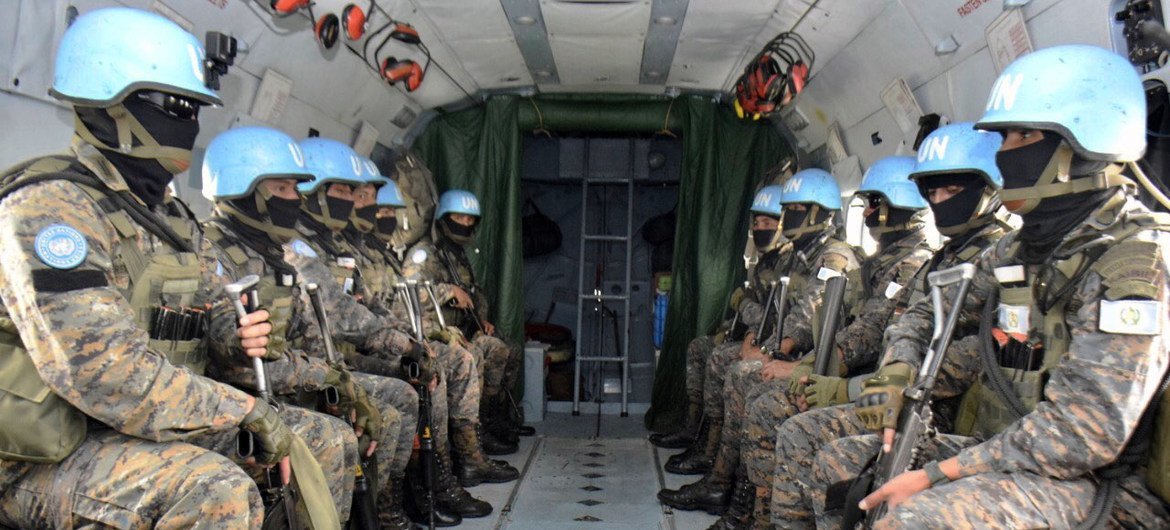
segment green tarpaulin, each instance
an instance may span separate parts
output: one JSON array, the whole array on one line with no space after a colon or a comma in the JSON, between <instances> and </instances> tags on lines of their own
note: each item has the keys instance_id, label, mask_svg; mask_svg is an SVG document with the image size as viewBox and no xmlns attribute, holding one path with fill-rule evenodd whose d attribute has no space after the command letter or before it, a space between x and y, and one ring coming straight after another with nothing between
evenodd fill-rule
<instances>
[{"instance_id":1,"label":"green tarpaulin","mask_svg":"<svg viewBox=\"0 0 1170 530\"><path fill-rule=\"evenodd\" d=\"M485 212L477 237L481 251L471 257L479 279L492 301L491 315L503 335L519 341L523 335L520 166L521 134L538 128L554 132L640 135L668 131L682 137L684 151L679 192L678 220L674 248L674 278L663 347L656 373L651 411L646 416L647 427L664 431L679 423L685 403L684 372L687 345L692 338L711 332L722 316L729 292L742 277L742 252L746 238L747 208L760 177L790 154L787 145L768 123L738 120L730 109L702 96L678 97L564 95L529 98L503 96L491 98L481 106L440 116L431 123L415 145L435 175L439 189L466 188L477 194Z\"/></svg>"}]
</instances>

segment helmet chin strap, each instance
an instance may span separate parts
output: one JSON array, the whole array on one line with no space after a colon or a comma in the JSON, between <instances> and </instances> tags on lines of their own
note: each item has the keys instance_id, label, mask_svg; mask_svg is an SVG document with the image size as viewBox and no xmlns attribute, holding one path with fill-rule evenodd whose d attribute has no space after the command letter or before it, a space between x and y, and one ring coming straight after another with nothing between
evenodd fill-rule
<instances>
[{"instance_id":1,"label":"helmet chin strap","mask_svg":"<svg viewBox=\"0 0 1170 530\"><path fill-rule=\"evenodd\" d=\"M167 170L175 174L185 171L189 167L192 156L191 150L161 145L139 120L122 104L119 104L103 109L115 122L118 146L111 146L97 138L76 112L74 114L75 132L84 141L99 148L111 151L116 151L130 157L155 160ZM134 146L134 140L138 141L139 145Z\"/></svg>"},{"instance_id":2,"label":"helmet chin strap","mask_svg":"<svg viewBox=\"0 0 1170 530\"><path fill-rule=\"evenodd\" d=\"M276 226L268 215L267 200L273 196L271 192L263 186L257 186L253 196L260 218L255 218L231 205L229 201L216 201L217 208L234 219L247 226L265 233L276 243L281 244L285 243L297 236L296 228L285 228Z\"/></svg>"},{"instance_id":3,"label":"helmet chin strap","mask_svg":"<svg viewBox=\"0 0 1170 530\"><path fill-rule=\"evenodd\" d=\"M1000 198L1005 203L1023 201L1022 205L1013 209L1013 213L1021 215L1031 212L1039 205L1042 199L1125 185L1133 186L1133 182L1122 174L1123 167L1118 164L1110 164L1101 171L1089 176L1073 178L1069 174L1074 152L1067 142L1062 142L1054 153L1035 184L1027 187L1000 190Z\"/></svg>"},{"instance_id":4,"label":"helmet chin strap","mask_svg":"<svg viewBox=\"0 0 1170 530\"><path fill-rule=\"evenodd\" d=\"M819 204L812 204L800 227L793 229L781 230L782 235L788 239L794 241L807 234L822 232L831 226L832 215L828 216L825 221L814 225L810 225L819 215L821 211Z\"/></svg>"},{"instance_id":5,"label":"helmet chin strap","mask_svg":"<svg viewBox=\"0 0 1170 530\"><path fill-rule=\"evenodd\" d=\"M922 214L916 211L906 222L895 225L887 225L889 218L889 206L883 201L878 211L879 219L879 224L875 227L868 228L870 235L877 239L880 235L892 232L897 232L909 230L923 226Z\"/></svg>"},{"instance_id":6,"label":"helmet chin strap","mask_svg":"<svg viewBox=\"0 0 1170 530\"><path fill-rule=\"evenodd\" d=\"M322 224L332 231L338 231L342 230L350 223L348 218L339 220L332 217L332 213L329 206L324 186L313 193L311 197L305 198L309 201L315 201L319 208L320 213L313 212L308 206L303 208L313 219Z\"/></svg>"}]
</instances>

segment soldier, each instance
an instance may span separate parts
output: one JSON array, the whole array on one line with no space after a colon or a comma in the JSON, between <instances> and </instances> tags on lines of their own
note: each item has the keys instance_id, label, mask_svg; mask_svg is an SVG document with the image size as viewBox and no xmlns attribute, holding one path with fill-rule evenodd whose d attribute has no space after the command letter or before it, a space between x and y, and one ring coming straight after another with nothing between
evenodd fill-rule
<instances>
[{"instance_id":1,"label":"soldier","mask_svg":"<svg viewBox=\"0 0 1170 530\"><path fill-rule=\"evenodd\" d=\"M286 258L306 280L322 285L321 295L329 315L337 315L331 328L341 350L357 371L384 376L401 376L400 364L403 354L419 359L424 373L423 381L438 380L432 392L432 413L439 467L436 506L446 523L457 522L459 517L482 517L491 513L491 504L474 498L462 488L454 476L447 447L448 384L460 384L467 392L461 399L475 400L476 386L464 383L475 369L469 355L461 365L436 361L434 350L428 345L415 342L407 332L410 323L400 323L375 314L359 303L353 295L364 293L355 250L349 247L339 234L349 221L354 206L352 188L380 176L369 174L350 147L332 140L313 138L299 142L308 166L319 178L313 182L298 185L305 202L298 228L308 241L319 248L327 261L319 257L311 245L293 245ZM484 460L483 465L473 468L492 480L510 480L518 477L518 471ZM427 512L424 496L418 495L411 516L419 519ZM408 447L398 458L406 459L410 453ZM417 415L407 423L417 425Z\"/></svg>"},{"instance_id":2,"label":"soldier","mask_svg":"<svg viewBox=\"0 0 1170 530\"><path fill-rule=\"evenodd\" d=\"M773 269L773 275L790 277L789 298L783 302L793 308L785 316L781 328L772 329L766 344L786 344L790 351L775 357L752 343L757 331L749 330L741 347L741 359L730 365L720 394L725 402L721 412L724 422L712 470L698 481L677 490L663 490L658 497L666 504L681 509L704 509L720 512L730 499L731 508L714 528L740 527L749 515L755 494L740 460L740 442L746 395L752 387L771 380L785 381L797 362L783 360L798 347L801 353L811 349L812 326L811 317L820 305L825 280L834 275L847 274L858 266L856 256L849 245L833 237L832 216L841 209L839 190L833 177L822 170L810 169L796 173L770 201L757 201L752 207L758 212L780 217L777 227L783 236L793 242L793 252L784 263Z\"/></svg>"},{"instance_id":3,"label":"soldier","mask_svg":"<svg viewBox=\"0 0 1170 530\"><path fill-rule=\"evenodd\" d=\"M756 271L767 271L765 275L772 281L771 269L783 261L787 250L786 241L778 232L778 217L753 212L750 251L745 250L744 261L747 277L743 287L735 289L729 297L728 308L736 314L723 323L715 334L697 337L688 344L686 359L686 379L687 407L683 427L672 433L650 435L650 442L660 447L669 448L687 447L688 451L670 456L667 471L684 474L701 474L710 468L711 457L696 459L705 447L710 430L709 416L703 414L704 392L706 386L708 362L718 346L728 345L719 351L733 357L739 350L738 344L747 328L757 326L762 312L762 305L768 291L767 283L758 276ZM781 186L772 185L761 189L752 204L765 197L778 202ZM719 364L720 368L712 372L722 374L727 362ZM765 260L762 270L759 264Z\"/></svg>"},{"instance_id":4,"label":"soldier","mask_svg":"<svg viewBox=\"0 0 1170 530\"><path fill-rule=\"evenodd\" d=\"M217 208L205 226L205 236L213 244L220 266L236 279L252 273L262 278L258 288L261 302L272 311L273 331L269 351L268 371L272 392L285 403L318 409L319 393L332 386L342 399L331 412L348 419L353 411L353 428L342 427L346 433L328 437L330 443L339 438L354 441L342 475L345 491L352 492L358 445L353 433L363 437L362 452L367 459L380 449L380 478L392 481L388 487L378 483L380 519L385 528L409 528L411 523L402 510L400 487L415 429L389 402L374 404L365 387L377 395L412 394L402 381L349 372L343 362L329 363L321 350L303 350L302 337L312 310L302 292L293 267L284 261L281 246L294 242L301 204L296 184L314 178L304 166L304 157L294 140L278 130L259 127L245 127L227 131L210 142L204 164L204 193ZM256 386L250 365L236 360L228 344L217 344L213 335L213 372L222 380L246 387ZM347 520L350 508L348 500L338 500L342 520ZM406 405L417 415L417 401Z\"/></svg>"},{"instance_id":5,"label":"soldier","mask_svg":"<svg viewBox=\"0 0 1170 530\"><path fill-rule=\"evenodd\" d=\"M5 367L0 382L4 458L0 462L0 524L18 528L65 528L95 525L171 528L258 528L264 515L260 495L249 475L229 459L190 442L222 450L234 445L238 426L254 432L263 449L262 462L274 463L287 454L294 437L268 402L197 375L205 363L200 329L162 329L150 319L159 302L183 314L187 323L212 300L200 299L200 285L216 279L199 243L197 225L184 208L166 192L173 175L187 168L198 129L198 109L222 102L204 83L203 51L198 40L161 16L138 10L114 7L80 16L66 32L58 49L52 95L73 105L77 131L69 155L32 159L5 172L0 253L5 261L0 279ZM264 310L239 319L238 341L248 356L264 356L270 327Z\"/></svg>"},{"instance_id":6,"label":"soldier","mask_svg":"<svg viewBox=\"0 0 1170 530\"><path fill-rule=\"evenodd\" d=\"M678 474L703 474L711 470L723 428L723 389L726 373L731 364L740 359L745 330L758 327L763 315L763 308L772 283L782 274L777 269L788 264L791 248L779 230L782 186L770 185L761 189L753 199L751 235L757 256L745 259L747 274L746 288L733 291L728 306L737 312L737 323L721 335L697 338L688 345L687 363L688 422L699 421L690 416L702 408L702 420L696 429L696 433L686 451L671 456L664 467L666 471Z\"/></svg>"},{"instance_id":7,"label":"soldier","mask_svg":"<svg viewBox=\"0 0 1170 530\"><path fill-rule=\"evenodd\" d=\"M740 443L748 480L756 487L751 517L729 522L729 526L745 527L754 520L766 524L771 487L775 427L804 407L805 385L799 381L804 378L813 378L807 398L815 407L847 402L848 380L840 376L871 373L879 353L882 333L893 316L903 287L911 283L915 275L933 253L924 233L922 220L927 204L907 176L913 171L915 163L911 157L889 157L878 161L868 169L856 194L866 200L865 223L878 243L878 251L849 274L849 284L857 299L850 303L849 318L834 336L836 361L829 363L830 369L839 371L820 378L810 375L817 355L807 354L788 380L774 379L756 384L746 390L736 389L746 405L740 431L735 437ZM800 387L791 400L786 394L786 390L793 385Z\"/></svg>"},{"instance_id":8,"label":"soldier","mask_svg":"<svg viewBox=\"0 0 1170 530\"><path fill-rule=\"evenodd\" d=\"M1023 226L983 252L976 261L979 270L960 309L963 320L978 321L983 370L969 391L958 424L963 429L968 417L971 436L944 436L923 449L923 468L901 473L859 503L864 510L886 503L890 512L876 524L878 528L961 526L988 528L1109 526L1163 528L1170 526L1165 488L1156 493L1148 484L1164 484L1166 460L1151 460L1153 469L1146 469L1143 446L1150 434L1142 419L1152 409L1170 361L1166 341L1170 223L1161 215L1151 214L1134 196L1134 184L1122 174L1122 164L1139 159L1145 148L1146 102L1141 82L1126 59L1096 47L1075 45L1050 48L1026 55L1007 67L995 84L979 128L1000 132L1005 137L996 162L1004 178L1004 206L1023 217ZM927 299L911 308L888 333L889 345L879 379L869 381L856 410L868 428L885 428L884 435L847 438L823 447L814 466L814 480L835 481L855 472L854 457L891 443L903 387L912 383L931 327L931 303ZM824 506L814 497L821 518Z\"/></svg>"},{"instance_id":9,"label":"soldier","mask_svg":"<svg viewBox=\"0 0 1170 530\"><path fill-rule=\"evenodd\" d=\"M811 525L811 509L804 494L817 486L809 485L810 468L817 447L839 437L864 434L866 429L854 412L852 402L860 392L860 383L873 374L855 375L849 378L812 375L794 374L787 395L770 394L759 398L750 405L749 448L745 451L751 479L761 500L770 498L771 521L786 528L801 528ZM971 123L959 123L939 128L924 140L919 160L909 178L917 185L917 192L929 202L938 231L950 239L897 293L891 321L899 317L908 305L926 296L928 289L924 282L928 273L970 261L983 249L993 245L1007 229L998 195L1002 182L994 158L1001 141L998 135L974 130ZM804 397L809 407L827 407L796 415L781 424L774 420L756 420L761 411L782 408L774 403L795 404ZM973 346L972 337L975 327L957 329L951 349ZM962 374L978 368L959 365L944 365L944 374ZM936 387L936 404L958 394L953 390L943 390L945 382ZM766 512L757 503L756 526L764 526L768 521ZM955 413L939 405L937 418L951 419ZM770 494L758 490L762 486L771 488ZM946 150L930 149L936 145L945 145Z\"/></svg>"},{"instance_id":10,"label":"soldier","mask_svg":"<svg viewBox=\"0 0 1170 530\"><path fill-rule=\"evenodd\" d=\"M484 441L494 438L492 444L502 449L488 454L510 454L517 450L518 435L532 435L535 431L531 427L520 425L515 416L509 390L517 381L523 350L494 336L495 327L488 319L488 300L477 284L464 247L471 242L481 214L478 200L473 194L464 190L448 190L441 195L433 222L432 239L422 238L408 251L403 273L409 278L433 280L437 301L444 309L445 321L460 330L461 335L470 341L470 350L475 355L483 381L480 416L485 428ZM431 311L427 314L434 320L439 318Z\"/></svg>"}]
</instances>

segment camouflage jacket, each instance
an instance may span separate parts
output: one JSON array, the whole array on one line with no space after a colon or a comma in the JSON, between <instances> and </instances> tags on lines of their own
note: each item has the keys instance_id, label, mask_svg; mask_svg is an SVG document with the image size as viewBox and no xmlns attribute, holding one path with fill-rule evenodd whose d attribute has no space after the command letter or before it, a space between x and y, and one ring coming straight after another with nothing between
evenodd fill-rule
<instances>
[{"instance_id":1,"label":"camouflage jacket","mask_svg":"<svg viewBox=\"0 0 1170 530\"><path fill-rule=\"evenodd\" d=\"M281 249L271 241L265 243L254 237L250 239L242 234L247 232L247 228L217 213L212 219L204 223L204 235L211 245L220 270L230 279L239 279L252 273L266 280L281 281L275 288L290 299L291 307L277 308L261 293L260 305L269 309L275 333L282 336L270 343L270 355L279 353L280 359L265 362L265 369L273 393L280 395L322 389L326 376L330 369L320 349L315 356L293 346L295 338L304 335L310 322L303 316L313 312L307 298L296 284L293 266L284 263ZM256 376L251 359L246 356L235 339L236 319L234 311L226 304L220 304L223 309L213 312L209 333L209 354L212 360L208 369L210 375L219 380L247 388L256 388ZM271 245L265 255L253 247L259 243ZM217 299L226 299L227 295L219 288L211 295ZM280 352L271 351L276 344L280 345Z\"/></svg>"},{"instance_id":2,"label":"camouflage jacket","mask_svg":"<svg viewBox=\"0 0 1170 530\"><path fill-rule=\"evenodd\" d=\"M294 267L302 282L317 283L326 314L332 319L329 324L334 339L352 344L363 350L394 364L402 355L415 349L415 343L410 335L397 329L396 323L374 313L357 301L354 296L345 293L331 267L331 263L340 256L327 254L324 248L315 248L303 239L298 239L285 246L284 260ZM305 329L303 348L309 351L319 350L322 343L314 315L304 315L313 322ZM307 239L320 240L320 234L301 224L300 229ZM339 252L336 243L331 243L333 252Z\"/></svg>"},{"instance_id":3,"label":"camouflage jacket","mask_svg":"<svg viewBox=\"0 0 1170 530\"><path fill-rule=\"evenodd\" d=\"M188 439L204 433L235 428L246 415L249 397L243 392L175 366L148 345L148 331L139 326L126 294L130 279L120 249L125 241L105 210L80 185L63 180L52 180L19 188L0 202L0 256L4 262L0 279L0 324L18 332L42 379L50 389L90 417L127 435L159 441ZM128 191L124 179L94 148L75 139L72 154L110 190ZM148 255L167 244L131 220L141 252ZM54 248L39 247L37 238L54 230L73 244ZM217 282L213 261L202 260L202 283ZM172 203L155 208L156 215L178 206ZM204 246L200 249L206 257L211 249ZM204 298L195 303L211 303L216 301ZM199 241L190 241L198 249Z\"/></svg>"},{"instance_id":4,"label":"camouflage jacket","mask_svg":"<svg viewBox=\"0 0 1170 530\"><path fill-rule=\"evenodd\" d=\"M803 250L794 251L783 269L791 281L787 303L789 308L783 323L783 337L774 332L763 344L770 350L776 351L782 338L791 338L795 344L792 355L801 356L814 348L813 318L822 303L826 279L836 275L844 275L860 266L855 251L850 245L826 233Z\"/></svg>"},{"instance_id":5,"label":"camouflage jacket","mask_svg":"<svg viewBox=\"0 0 1170 530\"><path fill-rule=\"evenodd\" d=\"M454 290L462 285L471 297L475 306L474 310L481 322L486 321L488 304L482 290L478 288L470 263L463 248L442 240L437 244L433 243L427 238L423 238L408 250L403 265L403 277L419 281L429 280L433 282L433 286L438 303L444 309L445 323L450 327L457 327L466 315L448 304L454 300ZM432 303L423 303L423 309L429 322L437 322ZM428 297L423 302L430 302Z\"/></svg>"},{"instance_id":6,"label":"camouflage jacket","mask_svg":"<svg viewBox=\"0 0 1170 530\"><path fill-rule=\"evenodd\" d=\"M985 441L964 450L958 455L962 476L991 472L1029 472L1060 479L1078 477L1113 462L1128 442L1167 369L1170 335L1166 332L1168 324L1170 233L1141 229L1112 243L1133 255L1118 268L1101 270L1091 266L1067 292L1064 319L1068 334L1068 348L1048 372L1042 400L1028 413ZM929 297L914 304L890 331L885 362L905 362L918 367L931 335L933 307ZM1057 256L1067 247L1074 248L1147 211L1136 199L1118 193L1067 235L1054 252ZM978 271L960 311L962 324L970 330L980 319L985 302L1001 287L994 276L998 266L1016 263L1014 256L1002 255L1003 243L983 251L975 261ZM1134 322L1104 318L1110 305L1135 301L1149 305L1148 323L1140 311ZM955 287L944 289L943 299L949 311ZM1043 266L1028 266L1025 273L1030 277ZM949 350L948 356L964 352Z\"/></svg>"},{"instance_id":7,"label":"camouflage jacket","mask_svg":"<svg viewBox=\"0 0 1170 530\"><path fill-rule=\"evenodd\" d=\"M781 267L787 263L791 254L792 245L786 245L781 248L760 256L757 262L748 268L745 295L738 308L741 322L753 332L757 330L764 314L764 307L771 289L770 282L777 281L783 274ZM780 296L778 288L776 296Z\"/></svg>"},{"instance_id":8,"label":"camouflage jacket","mask_svg":"<svg viewBox=\"0 0 1170 530\"><path fill-rule=\"evenodd\" d=\"M915 275L933 252L922 230L916 230L886 247L879 250L877 254L864 260L851 279L860 281L862 285L852 286L853 290L862 294L850 309L851 320L835 334L835 343L844 353L843 365L848 373L856 373L876 363L881 352L881 343L885 329L895 313L901 291L912 283Z\"/></svg>"},{"instance_id":9,"label":"camouflage jacket","mask_svg":"<svg viewBox=\"0 0 1170 530\"><path fill-rule=\"evenodd\" d=\"M409 315L397 295L396 285L401 279L399 274L392 265L390 258L381 248L373 246L369 238L358 237L354 234L347 234L339 242L339 246L356 259L356 276L361 278L360 284L361 296L358 300L374 313L385 318L396 330L409 334L413 333Z\"/></svg>"}]
</instances>

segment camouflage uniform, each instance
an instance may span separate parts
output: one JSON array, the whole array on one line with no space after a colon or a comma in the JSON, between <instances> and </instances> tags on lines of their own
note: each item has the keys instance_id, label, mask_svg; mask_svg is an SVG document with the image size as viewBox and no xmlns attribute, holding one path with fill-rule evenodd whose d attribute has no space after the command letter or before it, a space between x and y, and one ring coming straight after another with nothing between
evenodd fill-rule
<instances>
[{"instance_id":1,"label":"camouflage uniform","mask_svg":"<svg viewBox=\"0 0 1170 530\"><path fill-rule=\"evenodd\" d=\"M812 525L811 495L823 495L825 485L811 483L811 466L817 450L834 439L865 434L869 432L857 417L851 403L799 413L782 422L760 422L749 426L749 434L757 443L751 452L750 475L757 486L771 488L770 512L773 523L786 528L800 528ZM1004 228L996 222L980 228L968 237L951 238L907 283L899 282L903 287L892 316L900 317L906 305L927 297L926 274L972 260L983 249L994 244L1004 234ZM978 369L978 355L953 353L945 357L939 382L935 387L936 420L948 422L954 416L953 403L966 387L958 383ZM977 322L968 322L957 327L950 351L968 350L973 352L977 346ZM870 328L872 321L857 319L850 327L861 325ZM764 398L755 408L763 409L774 408ZM763 454L774 445L770 455Z\"/></svg>"},{"instance_id":2,"label":"camouflage uniform","mask_svg":"<svg viewBox=\"0 0 1170 530\"><path fill-rule=\"evenodd\" d=\"M89 431L81 445L58 464L37 464L8 460L0 462L0 523L19 528L79 527L96 520L111 525L152 525L163 528L241 528L258 526L264 513L257 488L246 472L224 457L183 442L213 432L234 436L248 409L248 396L243 392L198 376L169 362L151 346L126 293L133 278L122 260L128 244L137 244L134 253L168 252L168 245L124 215L115 219L82 186L59 179L17 189L0 202L0 255L5 260L0 281L6 343L19 335L46 387L89 417ZM52 268L36 253L34 240L49 225L60 225L83 237L79 263L72 267ZM128 190L125 181L91 146L75 141L73 155L110 190ZM214 275L203 270L204 280Z\"/></svg>"},{"instance_id":3,"label":"camouflage uniform","mask_svg":"<svg viewBox=\"0 0 1170 530\"><path fill-rule=\"evenodd\" d=\"M475 327L472 316L463 314L461 310L450 308L446 304L454 299L453 290L462 284L473 299L476 316L480 322L487 322L488 302L481 289L477 288L471 267L462 248L448 242L441 242L437 245L425 238L417 242L406 254L406 260L403 265L403 275L408 278L421 280L428 279L434 282L434 290L440 306L444 308L444 316L448 326L463 322L464 336L471 337L469 349L475 357L483 383L484 398L497 396L517 380L522 359L522 351L518 346L506 344L503 340L471 329ZM438 322L428 297L423 309L430 321Z\"/></svg>"},{"instance_id":4,"label":"camouflage uniform","mask_svg":"<svg viewBox=\"0 0 1170 530\"><path fill-rule=\"evenodd\" d=\"M930 257L931 251L921 230L917 229L884 248L876 255L867 259L849 275L855 291L862 293L860 301L853 303L849 311L850 321L835 334L835 344L845 352L841 370L853 374L876 363L881 341L881 336L899 301L898 292L904 287L910 285L921 267ZM756 487L767 490L771 488L771 474L774 468L774 428L797 412L786 393L788 380L773 379L750 389L745 399L746 411L739 438L742 444L741 456L748 471L748 477ZM767 506L768 499L760 499L761 506Z\"/></svg>"},{"instance_id":5,"label":"camouflage uniform","mask_svg":"<svg viewBox=\"0 0 1170 530\"><path fill-rule=\"evenodd\" d=\"M1012 319L1012 288L998 284L992 271L1015 263L1013 233L979 256L977 275L960 313L965 320L981 319L986 301L998 290L1002 300L996 321L1009 334L1020 328L1045 341L1043 401L1038 394L1021 396L1032 411L1001 428L997 423L1007 419L1000 397L984 390L975 401L978 406L973 429L987 439L960 438L959 480L920 493L890 512L881 522L884 527L924 527L936 522L981 527L1071 527L1085 518L1097 489L1094 473L1113 463L1127 444L1167 369L1168 357L1166 304L1170 299L1170 288L1167 284L1170 235L1143 222L1147 208L1118 191L1065 236L1052 255L1061 256L1062 247L1077 247L1105 232L1115 239L1096 256L1088 249L1072 252L1072 257L1051 260L1043 266L1027 265L1027 277L1034 278L1045 267L1049 287L1037 289L1042 297L1057 292L1050 308L1059 325L1033 305L1030 318ZM1166 508L1142 483L1143 468L1121 480L1122 491L1112 510L1113 524L1166 528L1170 523ZM889 344L886 360L918 366L932 327L930 299L912 307L888 334ZM1134 308L1133 299L1150 304L1155 309L1111 322L1107 308L1118 303ZM832 469L842 456L831 446L817 457ZM1029 380L1041 380L1034 371L1025 373L1016 390L1029 389ZM1087 265L1077 274L1066 273L1068 263ZM972 391L988 382L983 373ZM954 288L942 297L949 306ZM927 451L927 459L944 458ZM1071 280L1073 289L1059 289Z\"/></svg>"}]
</instances>

